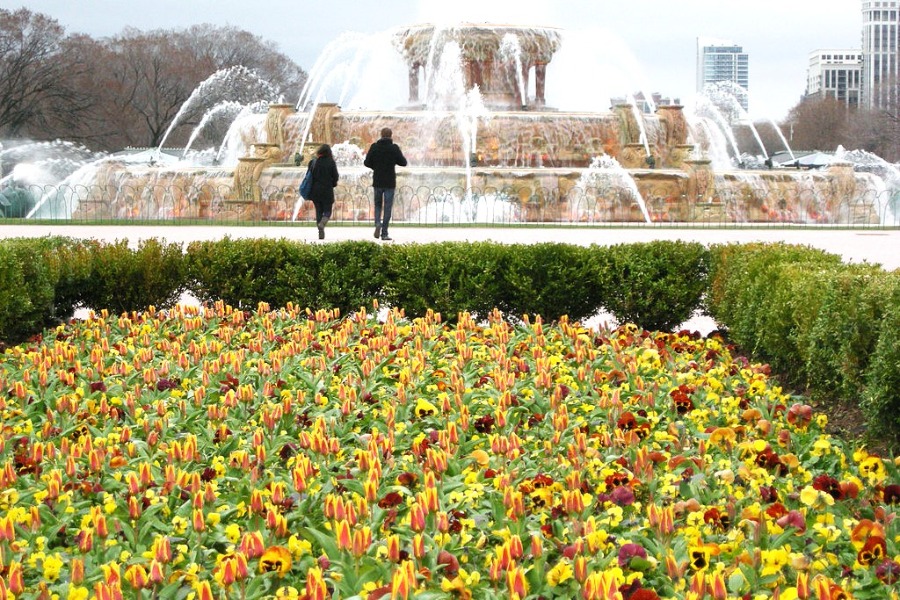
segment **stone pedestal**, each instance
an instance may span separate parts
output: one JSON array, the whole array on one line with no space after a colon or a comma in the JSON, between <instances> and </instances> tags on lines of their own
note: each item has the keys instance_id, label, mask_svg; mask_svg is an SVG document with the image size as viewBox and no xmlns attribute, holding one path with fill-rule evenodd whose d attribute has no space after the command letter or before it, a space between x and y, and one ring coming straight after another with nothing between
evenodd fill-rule
<instances>
[{"instance_id":1,"label":"stone pedestal","mask_svg":"<svg viewBox=\"0 0 900 600\"><path fill-rule=\"evenodd\" d=\"M715 187L715 178L711 166L711 161L708 159L690 159L684 161L684 165L689 177L687 185L687 197L688 201L694 204L707 204L711 203L714 197Z\"/></svg>"},{"instance_id":2,"label":"stone pedestal","mask_svg":"<svg viewBox=\"0 0 900 600\"><path fill-rule=\"evenodd\" d=\"M238 164L234 172L234 190L235 196L234 200L242 202L251 202L258 203L261 197L260 190L258 183L260 175L265 163L265 159L255 156L250 157L242 157L238 159Z\"/></svg>"},{"instance_id":3,"label":"stone pedestal","mask_svg":"<svg viewBox=\"0 0 900 600\"><path fill-rule=\"evenodd\" d=\"M619 157L618 161L623 168L630 169L636 169L647 168L651 165L648 163L648 158L652 159L652 155L648 157L646 148L642 143L630 143L625 145Z\"/></svg>"},{"instance_id":4,"label":"stone pedestal","mask_svg":"<svg viewBox=\"0 0 900 600\"><path fill-rule=\"evenodd\" d=\"M641 143L640 135L641 129L634 114L633 105L629 104L619 104L612 109L619 121L619 138L623 146L630 144Z\"/></svg>"},{"instance_id":5,"label":"stone pedestal","mask_svg":"<svg viewBox=\"0 0 900 600\"><path fill-rule=\"evenodd\" d=\"M694 144L679 144L670 150L667 162L665 166L669 168L678 169L685 168L685 162L691 159L695 148Z\"/></svg>"}]
</instances>

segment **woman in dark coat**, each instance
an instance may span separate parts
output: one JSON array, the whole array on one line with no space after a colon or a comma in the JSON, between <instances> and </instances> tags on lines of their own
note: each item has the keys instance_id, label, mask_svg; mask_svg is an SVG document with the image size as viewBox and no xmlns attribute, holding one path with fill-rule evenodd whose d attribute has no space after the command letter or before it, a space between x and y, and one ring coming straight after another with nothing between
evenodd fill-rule
<instances>
[{"instance_id":1,"label":"woman in dark coat","mask_svg":"<svg viewBox=\"0 0 900 600\"><path fill-rule=\"evenodd\" d=\"M324 229L331 217L333 204L335 200L334 189L338 185L339 175L330 146L324 143L317 151L316 159L310 163L309 169L312 169L312 184L311 199L315 208L316 223L318 228L319 239L324 239L325 235Z\"/></svg>"}]
</instances>

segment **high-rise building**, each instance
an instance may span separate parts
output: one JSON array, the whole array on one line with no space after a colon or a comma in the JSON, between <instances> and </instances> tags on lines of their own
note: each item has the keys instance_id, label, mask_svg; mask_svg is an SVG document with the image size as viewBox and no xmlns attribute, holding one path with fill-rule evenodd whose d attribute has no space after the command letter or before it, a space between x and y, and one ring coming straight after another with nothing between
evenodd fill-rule
<instances>
[{"instance_id":1,"label":"high-rise building","mask_svg":"<svg viewBox=\"0 0 900 600\"><path fill-rule=\"evenodd\" d=\"M861 52L857 49L823 49L811 52L809 56L809 67L807 75L807 86L806 97L811 98L831 98L839 101L850 107L856 107L859 103L862 61Z\"/></svg>"},{"instance_id":2,"label":"high-rise building","mask_svg":"<svg viewBox=\"0 0 900 600\"><path fill-rule=\"evenodd\" d=\"M704 38L697 38L697 91L702 92L707 85L729 82L738 86L745 92L749 92L749 63L748 54L744 52L742 46L737 45L730 41ZM744 110L748 110L748 103L747 94L743 93L739 99Z\"/></svg>"},{"instance_id":3,"label":"high-rise building","mask_svg":"<svg viewBox=\"0 0 900 600\"><path fill-rule=\"evenodd\" d=\"M900 0L862 0L863 27L862 32L862 102L869 108L881 108L896 107L900 102L898 95L900 88Z\"/></svg>"}]
</instances>

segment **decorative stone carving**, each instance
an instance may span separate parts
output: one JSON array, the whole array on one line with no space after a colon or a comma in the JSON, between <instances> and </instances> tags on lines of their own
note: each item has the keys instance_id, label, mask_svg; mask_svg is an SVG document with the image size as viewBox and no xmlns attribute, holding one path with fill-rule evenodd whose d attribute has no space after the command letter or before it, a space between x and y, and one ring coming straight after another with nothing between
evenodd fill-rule
<instances>
[{"instance_id":1,"label":"decorative stone carving","mask_svg":"<svg viewBox=\"0 0 900 600\"><path fill-rule=\"evenodd\" d=\"M285 147L286 137L284 133L284 123L289 115L295 112L293 105L287 104L270 104L266 119L266 124L267 142L279 148L282 152L282 157L276 162L282 162L285 156L289 155L293 149Z\"/></svg>"}]
</instances>

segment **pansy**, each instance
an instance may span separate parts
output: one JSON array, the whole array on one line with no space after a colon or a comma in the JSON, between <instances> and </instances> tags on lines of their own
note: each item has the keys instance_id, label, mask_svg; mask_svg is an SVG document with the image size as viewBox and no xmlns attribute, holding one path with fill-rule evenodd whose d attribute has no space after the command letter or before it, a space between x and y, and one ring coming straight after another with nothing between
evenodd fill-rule
<instances>
[{"instance_id":1,"label":"pansy","mask_svg":"<svg viewBox=\"0 0 900 600\"><path fill-rule=\"evenodd\" d=\"M292 558L289 550L280 546L273 546L266 549L259 559L259 572L274 572L280 576L284 576L291 570L292 564Z\"/></svg>"}]
</instances>

